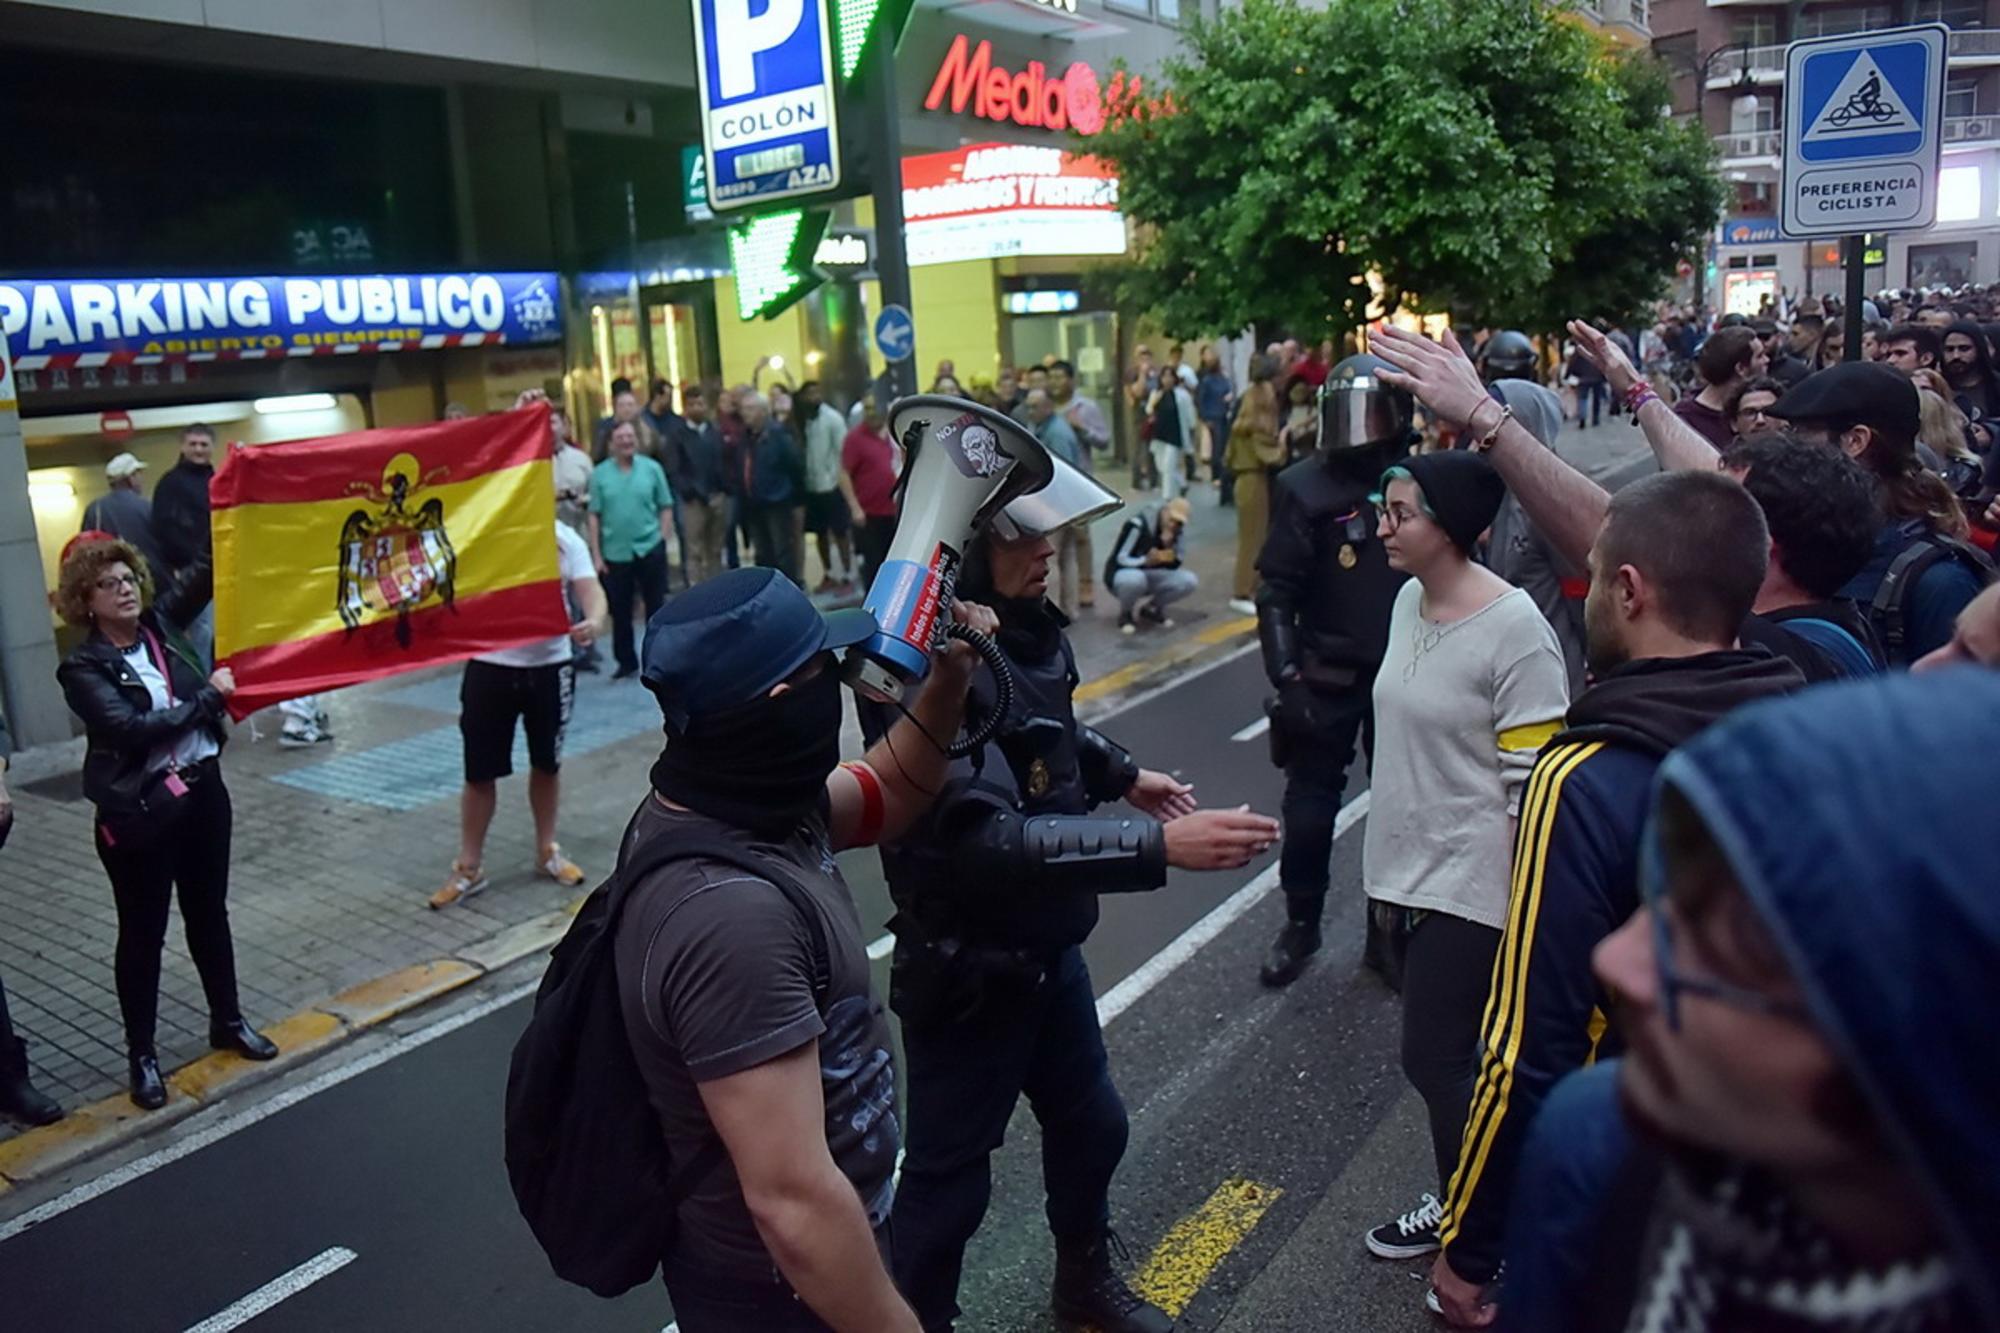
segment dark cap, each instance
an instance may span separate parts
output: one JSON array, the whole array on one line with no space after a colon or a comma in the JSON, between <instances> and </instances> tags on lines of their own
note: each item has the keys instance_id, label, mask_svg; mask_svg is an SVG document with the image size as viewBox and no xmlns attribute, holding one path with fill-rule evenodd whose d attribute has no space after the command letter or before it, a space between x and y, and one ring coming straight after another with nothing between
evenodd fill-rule
<instances>
[{"instance_id":1,"label":"dark cap","mask_svg":"<svg viewBox=\"0 0 2000 1333\"><path fill-rule=\"evenodd\" d=\"M642 654L641 681L655 694L667 723L684 731L691 719L731 708L766 694L820 652L847 647L871 637L877 627L872 613L856 608L822 614L796 585L778 571L767 568L743 568L720 573L670 599L647 623Z\"/></svg>"},{"instance_id":2,"label":"dark cap","mask_svg":"<svg viewBox=\"0 0 2000 1333\"><path fill-rule=\"evenodd\" d=\"M1919 431L1921 406L1918 390L1910 379L1884 364L1865 361L1842 362L1808 375L1785 394L1766 414L1789 421L1830 421L1870 426L1902 438L1914 438Z\"/></svg>"},{"instance_id":3,"label":"dark cap","mask_svg":"<svg viewBox=\"0 0 2000 1333\"><path fill-rule=\"evenodd\" d=\"M1423 493L1424 500L1440 527L1460 550L1469 554L1481 533L1492 525L1506 496L1506 485L1484 454L1456 450L1413 455L1400 461L1384 478L1384 486L1393 474L1405 471Z\"/></svg>"}]
</instances>

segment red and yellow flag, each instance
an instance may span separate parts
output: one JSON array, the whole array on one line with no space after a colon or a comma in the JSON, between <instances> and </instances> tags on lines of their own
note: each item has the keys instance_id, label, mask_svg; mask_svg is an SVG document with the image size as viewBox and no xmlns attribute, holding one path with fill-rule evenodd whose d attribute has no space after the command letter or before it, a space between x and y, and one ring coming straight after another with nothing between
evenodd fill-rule
<instances>
[{"instance_id":1,"label":"red and yellow flag","mask_svg":"<svg viewBox=\"0 0 2000 1333\"><path fill-rule=\"evenodd\" d=\"M564 633L569 623L558 570L548 406L544 403L502 414L232 450L211 484L217 661L233 668L238 684L229 709L239 719L271 703Z\"/></svg>"}]
</instances>

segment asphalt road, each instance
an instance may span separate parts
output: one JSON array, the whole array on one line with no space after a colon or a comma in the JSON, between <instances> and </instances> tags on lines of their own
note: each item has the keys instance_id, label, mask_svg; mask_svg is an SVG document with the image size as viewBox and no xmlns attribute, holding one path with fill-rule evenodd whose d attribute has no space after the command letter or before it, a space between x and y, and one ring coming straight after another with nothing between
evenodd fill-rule
<instances>
[{"instance_id":1,"label":"asphalt road","mask_svg":"<svg viewBox=\"0 0 2000 1333\"><path fill-rule=\"evenodd\" d=\"M515 1211L501 1165L501 1095L509 1050L525 1016L522 971L351 1049L348 1066L300 1071L323 1091L263 1089L292 1105L224 1104L176 1129L167 1149L231 1114L255 1121L188 1152L22 1230L5 1222L41 1196L0 1202L0 1322L10 1333L277 1330L660 1330L672 1316L660 1287L605 1302L555 1280ZM1255 965L1283 912L1277 894L1266 894L1195 950L1170 945L1255 879L1262 865L1227 875L1175 874L1160 893L1110 898L1087 954L1100 997L1145 964L1154 982L1106 1028L1114 1071L1132 1113L1133 1139L1114 1194L1114 1222L1136 1258L1191 1292L1182 1329L1416 1329L1432 1327L1420 1311L1422 1265L1379 1264L1362 1256L1357 1231L1409 1207L1425 1183L1422 1128L1396 1065L1396 1001L1360 968L1359 830L1336 843L1329 947L1304 979L1282 994L1260 990ZM1243 803L1276 814L1281 785L1259 737L1231 739L1258 718L1263 682L1254 652L1190 678L1102 724L1148 763L1192 779L1204 804ZM967 1263L965 1329L1042 1330L1051 1257L1042 1218L1036 1131L1024 1108L996 1165L995 1205ZM1230 1182L1250 1182L1269 1207L1251 1223L1176 1229ZM843 859L866 922L885 921L888 903L871 853Z\"/></svg>"}]
</instances>

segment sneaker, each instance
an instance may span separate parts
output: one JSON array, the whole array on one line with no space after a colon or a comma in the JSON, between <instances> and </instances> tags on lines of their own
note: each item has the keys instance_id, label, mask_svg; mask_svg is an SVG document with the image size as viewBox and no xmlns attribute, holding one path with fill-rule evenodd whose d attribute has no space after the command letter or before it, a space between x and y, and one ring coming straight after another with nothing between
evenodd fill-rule
<instances>
[{"instance_id":1,"label":"sneaker","mask_svg":"<svg viewBox=\"0 0 2000 1333\"><path fill-rule=\"evenodd\" d=\"M565 887L575 887L582 884L585 878L584 872L563 854L559 844L552 844L543 849L542 858L538 866L538 873Z\"/></svg>"},{"instance_id":2,"label":"sneaker","mask_svg":"<svg viewBox=\"0 0 2000 1333\"><path fill-rule=\"evenodd\" d=\"M1435 1195L1427 1192L1421 1196L1421 1202L1417 1208L1366 1233L1365 1242L1368 1250L1377 1257L1396 1260L1415 1258L1440 1250L1439 1231L1442 1221L1442 1204Z\"/></svg>"},{"instance_id":3,"label":"sneaker","mask_svg":"<svg viewBox=\"0 0 2000 1333\"><path fill-rule=\"evenodd\" d=\"M1258 614L1256 604L1252 600L1245 598L1231 598L1228 603L1229 609L1240 615L1251 616Z\"/></svg>"},{"instance_id":4,"label":"sneaker","mask_svg":"<svg viewBox=\"0 0 2000 1333\"><path fill-rule=\"evenodd\" d=\"M1139 619L1163 629L1173 629L1176 623L1157 605L1149 602L1138 609L1137 615Z\"/></svg>"},{"instance_id":5,"label":"sneaker","mask_svg":"<svg viewBox=\"0 0 2000 1333\"><path fill-rule=\"evenodd\" d=\"M459 903L485 890L489 882L479 867L467 868L455 860L450 875L443 886L428 901L429 909L436 910Z\"/></svg>"},{"instance_id":6,"label":"sneaker","mask_svg":"<svg viewBox=\"0 0 2000 1333\"><path fill-rule=\"evenodd\" d=\"M1436 1288L1433 1286L1428 1289L1424 1302L1425 1309L1432 1314L1442 1316L1444 1312Z\"/></svg>"},{"instance_id":7,"label":"sneaker","mask_svg":"<svg viewBox=\"0 0 2000 1333\"><path fill-rule=\"evenodd\" d=\"M1136 633L1136 624L1131 613L1121 612L1118 621L1119 633L1129 636Z\"/></svg>"},{"instance_id":8,"label":"sneaker","mask_svg":"<svg viewBox=\"0 0 2000 1333\"><path fill-rule=\"evenodd\" d=\"M281 748L292 749L310 748L319 743L332 741L332 734L317 726L308 724L297 728L287 728L281 731L279 742Z\"/></svg>"}]
</instances>

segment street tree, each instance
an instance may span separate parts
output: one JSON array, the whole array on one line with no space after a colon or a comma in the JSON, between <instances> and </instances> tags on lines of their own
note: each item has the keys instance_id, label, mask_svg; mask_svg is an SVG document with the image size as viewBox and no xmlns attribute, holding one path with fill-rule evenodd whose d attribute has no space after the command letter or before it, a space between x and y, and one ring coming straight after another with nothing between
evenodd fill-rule
<instances>
[{"instance_id":1,"label":"street tree","mask_svg":"<svg viewBox=\"0 0 2000 1333\"><path fill-rule=\"evenodd\" d=\"M1190 28L1187 53L1138 86L1123 82L1101 133L1081 143L1119 172L1122 208L1138 227L1136 255L1115 274L1120 296L1184 337L1233 331L1251 324L1309 335L1337 334L1402 308L1467 313L1481 322L1552 330L1573 314L1627 316L1654 296L1715 220L1722 193L1701 128L1666 118L1668 82L1648 55L1627 55L1546 0L1334 0L1320 8L1288 0L1248 0Z\"/></svg>"}]
</instances>

